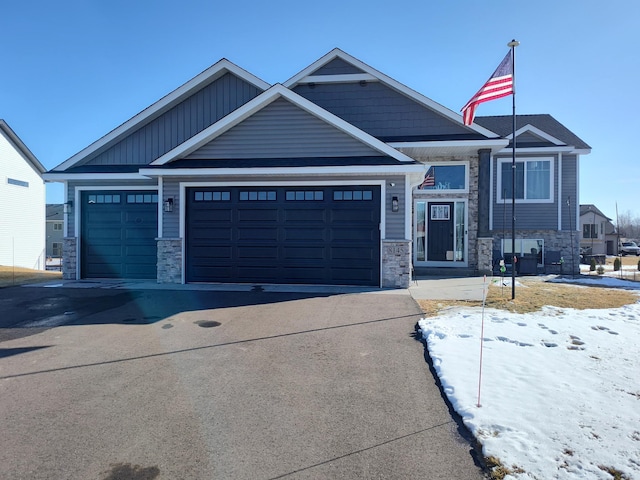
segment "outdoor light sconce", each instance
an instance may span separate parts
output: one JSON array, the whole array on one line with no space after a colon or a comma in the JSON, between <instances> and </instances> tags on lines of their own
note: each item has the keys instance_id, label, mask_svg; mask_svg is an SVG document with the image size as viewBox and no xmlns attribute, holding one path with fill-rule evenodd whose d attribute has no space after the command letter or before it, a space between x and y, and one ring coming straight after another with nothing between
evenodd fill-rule
<instances>
[{"instance_id":1,"label":"outdoor light sconce","mask_svg":"<svg viewBox=\"0 0 640 480\"><path fill-rule=\"evenodd\" d=\"M397 196L393 196L392 199L392 212L398 212L399 210L399 201Z\"/></svg>"},{"instance_id":2,"label":"outdoor light sconce","mask_svg":"<svg viewBox=\"0 0 640 480\"><path fill-rule=\"evenodd\" d=\"M164 202L163 207L164 212L172 212L173 210L173 198L166 198L168 199Z\"/></svg>"},{"instance_id":3,"label":"outdoor light sconce","mask_svg":"<svg viewBox=\"0 0 640 480\"><path fill-rule=\"evenodd\" d=\"M63 213L66 214L70 214L72 211L73 203L70 199L69 201L63 204Z\"/></svg>"}]
</instances>

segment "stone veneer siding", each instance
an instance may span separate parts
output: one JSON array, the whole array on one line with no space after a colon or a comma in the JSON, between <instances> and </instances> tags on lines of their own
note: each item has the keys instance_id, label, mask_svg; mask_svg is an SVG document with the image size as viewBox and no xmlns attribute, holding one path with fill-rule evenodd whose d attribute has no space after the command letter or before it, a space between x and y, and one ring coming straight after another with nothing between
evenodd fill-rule
<instances>
[{"instance_id":1,"label":"stone veneer siding","mask_svg":"<svg viewBox=\"0 0 640 480\"><path fill-rule=\"evenodd\" d=\"M382 281L381 286L384 288L409 288L411 281L411 241L407 240L382 240L382 263L381 267L382 271Z\"/></svg>"},{"instance_id":2,"label":"stone veneer siding","mask_svg":"<svg viewBox=\"0 0 640 480\"><path fill-rule=\"evenodd\" d=\"M63 262L62 266L63 278L65 280L77 280L77 237L65 237L63 240Z\"/></svg>"},{"instance_id":3,"label":"stone veneer siding","mask_svg":"<svg viewBox=\"0 0 640 480\"><path fill-rule=\"evenodd\" d=\"M577 231L537 230L516 230L515 239L541 239L544 241L543 248L543 256L545 251L560 251L564 262L562 272L567 275L578 274L580 273L579 245L581 232ZM503 237L502 232L494 235L492 249L501 250L501 241ZM511 236L510 231L504 235L510 240Z\"/></svg>"},{"instance_id":4,"label":"stone veneer siding","mask_svg":"<svg viewBox=\"0 0 640 480\"><path fill-rule=\"evenodd\" d=\"M478 265L478 273L483 274L491 274L493 269L493 238L479 238L477 243L478 247L477 251Z\"/></svg>"},{"instance_id":5,"label":"stone veneer siding","mask_svg":"<svg viewBox=\"0 0 640 480\"><path fill-rule=\"evenodd\" d=\"M182 238L157 238L157 282L167 284L182 284Z\"/></svg>"}]
</instances>

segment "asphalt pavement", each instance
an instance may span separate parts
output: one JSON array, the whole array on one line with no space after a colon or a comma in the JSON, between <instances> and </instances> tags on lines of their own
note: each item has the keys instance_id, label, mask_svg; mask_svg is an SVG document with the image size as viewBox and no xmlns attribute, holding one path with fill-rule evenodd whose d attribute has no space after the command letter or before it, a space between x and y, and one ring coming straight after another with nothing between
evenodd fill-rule
<instances>
[{"instance_id":1,"label":"asphalt pavement","mask_svg":"<svg viewBox=\"0 0 640 480\"><path fill-rule=\"evenodd\" d=\"M414 328L421 315L409 289L393 291L321 288L272 290L264 286L162 289L128 284L83 284L0 288L0 478L51 479L264 479L291 478L484 479L471 444L444 401Z\"/></svg>"}]
</instances>

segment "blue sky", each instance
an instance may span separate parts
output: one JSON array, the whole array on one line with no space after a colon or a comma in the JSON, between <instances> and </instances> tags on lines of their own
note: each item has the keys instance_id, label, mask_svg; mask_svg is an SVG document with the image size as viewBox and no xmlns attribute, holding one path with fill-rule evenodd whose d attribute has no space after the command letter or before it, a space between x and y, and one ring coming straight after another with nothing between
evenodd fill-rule
<instances>
[{"instance_id":1,"label":"blue sky","mask_svg":"<svg viewBox=\"0 0 640 480\"><path fill-rule=\"evenodd\" d=\"M622 0L607 4L590 0L539 1L535 2L456 0L446 2L424 1L324 1L222 2L198 0L167 1L77 0L54 2L37 0L4 4L0 24L4 42L0 80L0 115L49 170L224 57L270 83L283 82L336 46L457 113L491 74L508 50L506 44L514 37L521 42L516 59L517 113L550 113L592 147L592 153L581 158L581 203L593 203L615 221L616 211L640 216L640 198L634 190L640 187L640 169L635 144L640 76L640 37L636 34L640 4L634 0ZM511 97L480 105L476 115L503 115L511 113ZM47 202L61 202L61 187L48 188Z\"/></svg>"}]
</instances>

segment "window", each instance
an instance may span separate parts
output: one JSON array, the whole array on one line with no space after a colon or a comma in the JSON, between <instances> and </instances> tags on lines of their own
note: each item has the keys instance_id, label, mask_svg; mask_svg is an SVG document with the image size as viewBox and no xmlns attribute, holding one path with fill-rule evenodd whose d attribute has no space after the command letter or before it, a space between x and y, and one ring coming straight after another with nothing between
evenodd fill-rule
<instances>
[{"instance_id":1,"label":"window","mask_svg":"<svg viewBox=\"0 0 640 480\"><path fill-rule=\"evenodd\" d=\"M99 203L97 204L108 203L120 203L120 194L91 194L93 195L88 195L87 200L89 204L94 204ZM133 202L128 202L131 203Z\"/></svg>"},{"instance_id":2,"label":"window","mask_svg":"<svg viewBox=\"0 0 640 480\"><path fill-rule=\"evenodd\" d=\"M286 201L323 201L323 191L317 191L286 191Z\"/></svg>"},{"instance_id":3,"label":"window","mask_svg":"<svg viewBox=\"0 0 640 480\"><path fill-rule=\"evenodd\" d=\"M207 191L196 191L194 194L194 200L198 202L209 202L226 201L230 201L230 191L213 191L215 192Z\"/></svg>"},{"instance_id":4,"label":"window","mask_svg":"<svg viewBox=\"0 0 640 480\"><path fill-rule=\"evenodd\" d=\"M13 185L24 187L29 187L29 182L25 181L23 181L11 178L7 178L7 183Z\"/></svg>"},{"instance_id":5,"label":"window","mask_svg":"<svg viewBox=\"0 0 640 480\"><path fill-rule=\"evenodd\" d=\"M372 191L366 190L351 190L347 191L334 191L333 199L336 201L369 201L373 199Z\"/></svg>"},{"instance_id":6,"label":"window","mask_svg":"<svg viewBox=\"0 0 640 480\"><path fill-rule=\"evenodd\" d=\"M62 243L57 242L53 242L52 245L52 256L55 257L61 257L62 255Z\"/></svg>"},{"instance_id":7,"label":"window","mask_svg":"<svg viewBox=\"0 0 640 480\"><path fill-rule=\"evenodd\" d=\"M516 200L528 201L552 201L552 158L531 158L529 159L516 159L515 178L515 196ZM498 201L511 200L513 189L512 161L507 159L501 159L499 162L499 172L498 185L499 191L497 196Z\"/></svg>"},{"instance_id":8,"label":"window","mask_svg":"<svg viewBox=\"0 0 640 480\"><path fill-rule=\"evenodd\" d=\"M276 201L276 191L241 191L239 195L239 201Z\"/></svg>"},{"instance_id":9,"label":"window","mask_svg":"<svg viewBox=\"0 0 640 480\"><path fill-rule=\"evenodd\" d=\"M144 203L146 204L151 203L158 203L158 194L127 194L127 203L131 204L135 203L139 204Z\"/></svg>"},{"instance_id":10,"label":"window","mask_svg":"<svg viewBox=\"0 0 640 480\"><path fill-rule=\"evenodd\" d=\"M429 168L422 182L418 187L419 190L466 190L466 165L455 164L453 165L434 165Z\"/></svg>"},{"instance_id":11,"label":"window","mask_svg":"<svg viewBox=\"0 0 640 480\"><path fill-rule=\"evenodd\" d=\"M515 253L517 257L537 257L537 264L542 264L542 259L544 243L543 239L515 239ZM512 256L512 240L509 238L505 238L502 242L502 250L506 265L507 264L511 264Z\"/></svg>"},{"instance_id":12,"label":"window","mask_svg":"<svg viewBox=\"0 0 640 480\"><path fill-rule=\"evenodd\" d=\"M598 232L597 225L595 224L584 224L583 227L583 238L585 239L598 238Z\"/></svg>"},{"instance_id":13,"label":"window","mask_svg":"<svg viewBox=\"0 0 640 480\"><path fill-rule=\"evenodd\" d=\"M62 223L54 223L53 226L53 230L56 231L62 231L63 227Z\"/></svg>"}]
</instances>

